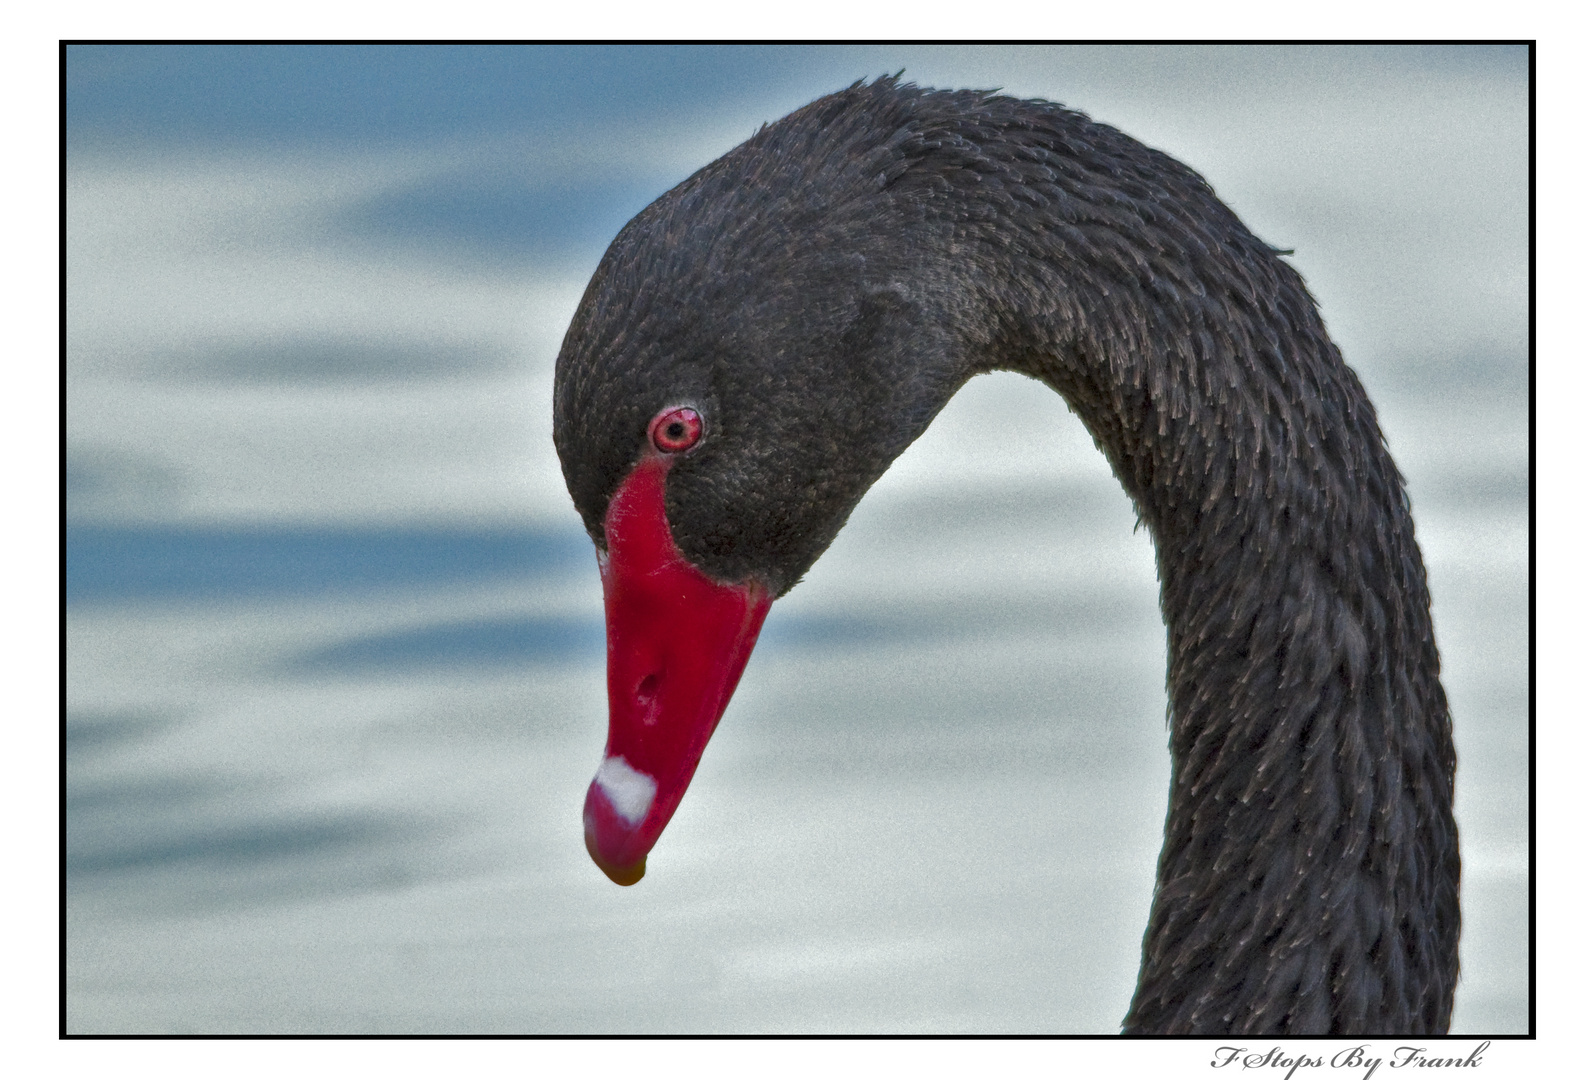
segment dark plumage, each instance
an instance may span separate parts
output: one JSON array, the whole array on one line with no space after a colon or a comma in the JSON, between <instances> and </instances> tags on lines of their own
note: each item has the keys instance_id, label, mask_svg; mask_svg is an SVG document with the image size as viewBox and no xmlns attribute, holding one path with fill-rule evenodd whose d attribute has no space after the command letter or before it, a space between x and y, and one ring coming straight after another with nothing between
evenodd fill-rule
<instances>
[{"instance_id":1,"label":"dark plumage","mask_svg":"<svg viewBox=\"0 0 1595 1080\"><path fill-rule=\"evenodd\" d=\"M665 496L671 535L689 561L720 582L757 580L777 595L789 590L832 540L861 496L969 377L992 369L1023 372L1057 389L1089 429L1154 537L1168 639L1172 778L1163 852L1127 1033L1392 1035L1446 1031L1458 972L1459 854L1452 809L1454 756L1424 573L1406 497L1365 392L1329 337L1301 277L1239 221L1194 171L1111 128L1054 104L972 91L927 91L886 78L825 97L784 118L686 180L635 217L612 243L583 298L557 361L554 440L576 505L598 545L610 496L638 459L650 418L663 406L689 402L704 415L704 441L671 470Z\"/></svg>"}]
</instances>

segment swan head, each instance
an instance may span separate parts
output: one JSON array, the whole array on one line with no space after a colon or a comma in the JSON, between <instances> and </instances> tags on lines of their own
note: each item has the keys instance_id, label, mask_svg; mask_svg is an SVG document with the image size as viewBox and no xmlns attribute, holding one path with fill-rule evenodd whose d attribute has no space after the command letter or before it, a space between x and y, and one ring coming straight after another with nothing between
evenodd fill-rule
<instances>
[{"instance_id":1,"label":"swan head","mask_svg":"<svg viewBox=\"0 0 1595 1080\"><path fill-rule=\"evenodd\" d=\"M580 304L555 363L554 438L570 494L598 551L605 592L611 735L583 811L589 852L611 878L626 885L641 876L644 858L676 807L741 674L771 602L793 586L830 544L859 500L971 373L936 310L941 282L871 154L898 129L896 118L868 108L879 92L857 87L799 111L691 177L633 218L609 247Z\"/></svg>"}]
</instances>

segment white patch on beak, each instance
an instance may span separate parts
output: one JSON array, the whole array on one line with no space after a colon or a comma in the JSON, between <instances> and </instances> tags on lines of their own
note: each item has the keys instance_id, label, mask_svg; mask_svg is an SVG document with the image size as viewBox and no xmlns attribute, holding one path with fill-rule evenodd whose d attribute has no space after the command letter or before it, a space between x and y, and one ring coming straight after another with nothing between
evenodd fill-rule
<instances>
[{"instance_id":1,"label":"white patch on beak","mask_svg":"<svg viewBox=\"0 0 1595 1080\"><path fill-rule=\"evenodd\" d=\"M657 784L653 777L635 770L623 757L606 757L597 772L595 780L619 815L634 826L641 822L651 808L657 792Z\"/></svg>"}]
</instances>

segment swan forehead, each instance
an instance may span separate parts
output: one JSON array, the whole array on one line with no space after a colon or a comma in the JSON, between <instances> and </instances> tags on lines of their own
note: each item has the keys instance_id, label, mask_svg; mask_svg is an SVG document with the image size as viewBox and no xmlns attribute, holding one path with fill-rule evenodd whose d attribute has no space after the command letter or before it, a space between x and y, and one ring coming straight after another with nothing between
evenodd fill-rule
<instances>
[{"instance_id":1,"label":"swan forehead","mask_svg":"<svg viewBox=\"0 0 1595 1080\"><path fill-rule=\"evenodd\" d=\"M658 786L654 778L633 768L622 756L611 756L604 759L594 779L618 814L633 826L641 822L653 804Z\"/></svg>"}]
</instances>

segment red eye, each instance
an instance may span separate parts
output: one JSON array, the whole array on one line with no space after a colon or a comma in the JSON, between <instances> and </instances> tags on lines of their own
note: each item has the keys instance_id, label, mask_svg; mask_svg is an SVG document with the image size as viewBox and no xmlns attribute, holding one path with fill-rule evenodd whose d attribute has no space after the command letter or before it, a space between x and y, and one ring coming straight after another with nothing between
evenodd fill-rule
<instances>
[{"instance_id":1,"label":"red eye","mask_svg":"<svg viewBox=\"0 0 1595 1080\"><path fill-rule=\"evenodd\" d=\"M660 451L667 453L679 453L691 448L701 438L702 422L700 415L692 408L683 407L666 410L656 417L650 425L649 432L651 440Z\"/></svg>"}]
</instances>

